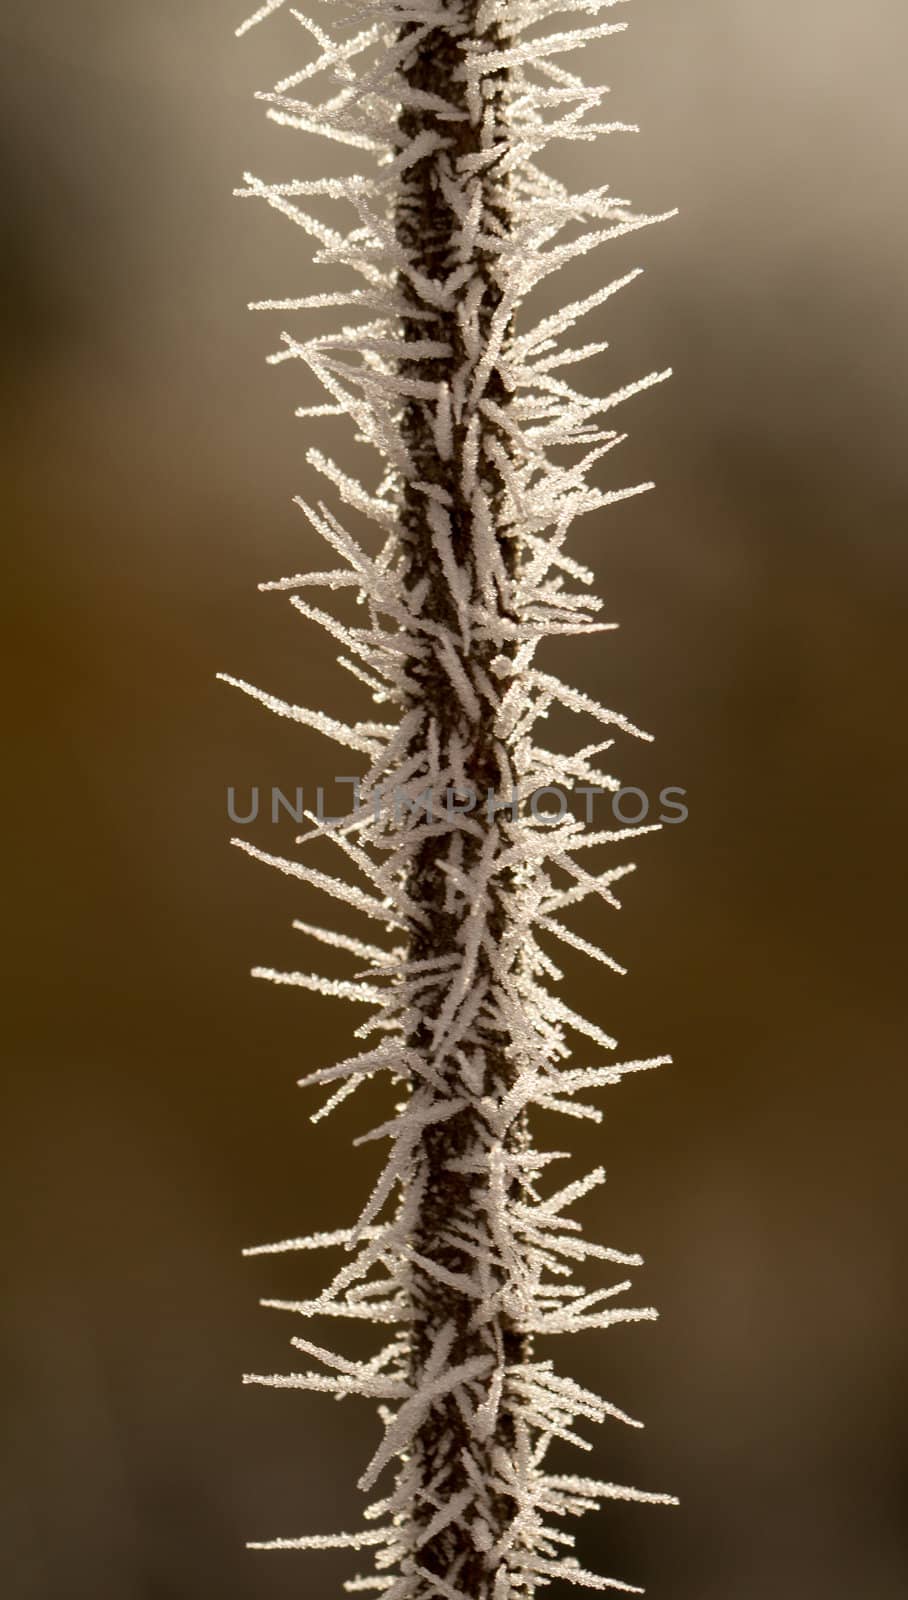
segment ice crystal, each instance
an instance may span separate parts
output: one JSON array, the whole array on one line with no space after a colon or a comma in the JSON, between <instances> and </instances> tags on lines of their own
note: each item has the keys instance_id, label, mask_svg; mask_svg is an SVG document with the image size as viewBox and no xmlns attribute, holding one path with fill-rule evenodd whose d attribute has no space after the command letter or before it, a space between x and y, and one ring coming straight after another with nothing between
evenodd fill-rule
<instances>
[{"instance_id":1,"label":"ice crystal","mask_svg":"<svg viewBox=\"0 0 908 1600\"><path fill-rule=\"evenodd\" d=\"M347 1259L315 1300L265 1302L298 1314L388 1324L389 1339L371 1360L353 1360L299 1337L292 1342L316 1368L246 1381L378 1400L384 1434L359 1483L368 1492L385 1483L360 1532L271 1539L255 1548L373 1550L374 1571L348 1580L348 1591L378 1590L389 1600L524 1600L557 1576L583 1587L640 1592L582 1567L560 1522L613 1499L673 1504L671 1497L546 1470L553 1440L589 1448L578 1423L633 1419L537 1357L534 1337L654 1318L656 1312L614 1304L630 1284L587 1290L572 1275L584 1260L637 1266L639 1258L585 1240L569 1209L604 1178L600 1169L546 1196L545 1172L558 1153L537 1150L527 1120L534 1107L599 1120L599 1107L578 1098L669 1058L570 1067L570 1035L612 1052L616 1041L552 992L561 975L545 941L561 942L620 972L619 964L561 921L562 913L592 895L612 905L627 864L590 870L575 857L648 829L596 831L573 815L539 816L525 801L547 785L618 787L594 762L611 738L563 758L538 743L537 724L556 706L633 737L648 737L624 718L534 665L543 638L602 630L588 572L563 550L574 519L650 488L647 482L607 493L589 484L588 470L622 438L602 420L620 402L668 375L657 371L601 399L583 395L561 373L606 348L598 338L566 348L560 338L637 275L629 272L524 329L516 316L532 289L564 264L658 218L637 215L605 185L575 195L536 163L549 142L588 140L626 125L590 120L606 91L585 85L558 58L625 25L593 20L620 0L363 0L352 10L333 3L323 24L290 11L309 39L310 60L261 96L273 121L363 151L369 171L344 178L271 183L247 173L242 194L261 198L312 237L318 264L359 275L363 286L255 303L268 311L346 307L360 321L307 339L285 332L273 361L301 360L329 395L300 416L346 415L383 461L379 484L369 491L314 447L307 458L343 504L378 531L371 549L324 504L298 504L338 565L267 583L343 645L343 661L390 718L346 723L227 678L267 707L359 753L367 763L351 813L302 836L331 840L369 888L235 840L249 854L352 906L383 926L388 944L375 944L298 921L299 931L356 959L349 979L261 967L255 975L369 1007L357 1034L367 1048L302 1080L331 1088L322 1115L374 1074L386 1071L402 1096L393 1116L356 1142L387 1141L388 1159L359 1219L344 1229L259 1247L263 1251L341 1248ZM365 615L356 627L302 598L301 589L353 589ZM325 201L353 210L341 226L320 220ZM238 33L280 11L284 0L267 0ZM548 19L575 13L584 25L553 28Z\"/></svg>"}]
</instances>

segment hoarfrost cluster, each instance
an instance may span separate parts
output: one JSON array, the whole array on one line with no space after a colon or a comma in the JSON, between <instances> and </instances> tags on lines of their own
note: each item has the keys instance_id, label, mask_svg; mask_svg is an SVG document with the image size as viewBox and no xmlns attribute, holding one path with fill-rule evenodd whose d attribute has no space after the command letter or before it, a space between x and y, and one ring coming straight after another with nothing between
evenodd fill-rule
<instances>
[{"instance_id":1,"label":"hoarfrost cluster","mask_svg":"<svg viewBox=\"0 0 908 1600\"><path fill-rule=\"evenodd\" d=\"M373 1567L345 1584L396 1600L524 1600L557 1576L589 1588L640 1591L584 1569L561 1522L612 1499L673 1503L672 1498L547 1468L554 1440L589 1448L580 1423L634 1420L560 1372L533 1347L537 1338L655 1317L617 1303L630 1283L587 1289L573 1275L587 1261L632 1268L640 1258L585 1240L569 1209L604 1179L601 1169L552 1191L547 1170L561 1153L537 1149L527 1120L534 1108L600 1120L588 1095L669 1058L612 1062L616 1041L557 994L559 943L619 972L618 963L570 927L570 909L592 896L612 907L628 864L595 866L598 851L650 828L597 831L573 816L515 815L511 799L557 783L621 788L597 763L617 733L646 738L631 722L536 665L542 639L604 630L589 573L565 548L573 522L651 485L604 492L589 483L589 469L621 441L607 415L623 400L668 375L657 371L601 399L583 395L562 374L606 347L599 339L568 346L563 337L637 276L632 271L524 327L520 311L533 290L561 266L649 222L602 186L574 194L536 163L550 141L587 141L626 125L594 119L604 95L560 64L566 55L625 26L610 15L619 0L361 0L354 10L333 2L318 23L286 7L307 40L307 63L262 96L272 121L361 151L362 175L272 183L247 173L242 194L262 198L316 241L315 260L351 286L257 306L293 312L336 305L356 320L327 336L284 335L274 361L302 361L328 397L300 416L346 415L382 463L374 488L366 488L313 446L307 460L375 538L355 536L328 503L298 503L329 551L327 567L266 584L331 635L387 720L341 721L228 678L275 713L326 735L364 759L357 809L329 828L314 817L299 842L325 837L342 857L337 877L236 840L244 851L361 912L377 927L375 942L298 921L302 933L353 958L348 979L259 967L257 976L364 1005L358 1052L301 1080L330 1091L320 1117L376 1074L387 1073L401 1095L392 1117L357 1141L387 1141L389 1157L359 1219L345 1229L260 1247L266 1251L337 1249L343 1263L317 1299L268 1303L305 1317L353 1319L387 1327L387 1342L367 1361L295 1337L304 1370L247 1381L377 1401L384 1434L359 1483L373 1498L359 1531L269 1540L263 1547L371 1550ZM554 706L593 722L599 731L568 758L541 743L539 725ZM365 612L355 627L306 597L313 590L352 590ZM501 794L491 811L424 802L426 794ZM569 1065L572 1036L607 1056L606 1064ZM347 209L344 226L329 226L306 207L330 200ZM281 10L284 0L269 0L238 32Z\"/></svg>"}]
</instances>

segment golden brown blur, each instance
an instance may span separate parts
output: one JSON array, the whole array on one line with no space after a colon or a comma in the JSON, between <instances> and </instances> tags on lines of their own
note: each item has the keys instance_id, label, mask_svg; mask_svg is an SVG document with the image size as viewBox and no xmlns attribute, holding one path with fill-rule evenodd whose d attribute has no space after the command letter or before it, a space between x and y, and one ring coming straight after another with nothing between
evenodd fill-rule
<instances>
[{"instance_id":1,"label":"golden brown blur","mask_svg":"<svg viewBox=\"0 0 908 1600\"><path fill-rule=\"evenodd\" d=\"M322 919L317 896L229 849L233 831L280 850L298 830L267 815L270 785L313 792L347 769L327 742L274 719L213 679L219 668L344 717L369 707L323 637L255 583L325 562L291 495L318 492L302 451L321 443L350 470L375 470L341 425L292 417L320 397L300 366L265 367L287 317L245 312L247 300L336 287L309 265L307 239L263 206L230 198L246 167L269 179L336 171L331 148L266 124L251 95L303 61L306 40L288 16L235 42L244 0L6 0L0 16L7 585L6 1078L7 1459L0 1561L8 1600L328 1600L357 1564L348 1554L248 1554L244 1540L348 1527L377 1424L369 1405L240 1387L242 1371L293 1370L291 1319L257 1308L258 1295L312 1293L334 1257L242 1261L241 1246L353 1221L379 1158L350 1144L386 1100L370 1088L315 1129L295 1078L342 1053L360 1016L342 1003L253 983L250 965L314 965L290 918ZM540 1138L610 1172L584 1214L597 1238L645 1254L634 1303L659 1305L661 1322L577 1337L562 1362L648 1424L644 1433L600 1428L588 1471L682 1496L679 1512L619 1506L579 1530L583 1561L667 1600L895 1600L906 1593L905 1096L898 1025L903 1008L902 723L906 467L906 8L894 0L634 0L628 34L585 55L584 74L613 84L609 115L642 123L641 136L571 147L571 176L681 218L607 247L539 294L539 313L641 262L648 270L583 335L612 343L577 379L593 393L669 364L677 376L623 409L631 441L606 464L610 487L655 477L658 491L578 524L573 553L594 565L617 633L551 654L552 666L657 734L654 746L617 748L611 770L655 797L665 784L686 789L689 820L623 849L638 865L619 914L591 912L574 923L632 969L625 980L565 961L567 992L635 1056L672 1050L676 1064L603 1095L604 1124L540 1124ZM239 830L225 812L227 786L262 788L264 816Z\"/></svg>"}]
</instances>

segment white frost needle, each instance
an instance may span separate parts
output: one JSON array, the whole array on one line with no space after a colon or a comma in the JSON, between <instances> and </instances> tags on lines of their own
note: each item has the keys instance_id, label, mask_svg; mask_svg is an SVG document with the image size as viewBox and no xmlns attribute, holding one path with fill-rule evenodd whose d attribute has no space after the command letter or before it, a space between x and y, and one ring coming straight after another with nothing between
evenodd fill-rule
<instances>
[{"instance_id":1,"label":"white frost needle","mask_svg":"<svg viewBox=\"0 0 908 1600\"><path fill-rule=\"evenodd\" d=\"M543 1109L598 1121L601 1111L577 1098L669 1061L665 1056L572 1067L568 1039L578 1033L609 1052L615 1039L553 992L562 974L544 945L556 941L621 974L625 968L561 917L588 896L617 907L614 885L632 869L626 862L589 872L573 858L582 849L613 850L655 825L603 828L533 801L539 790L616 792L621 783L594 764L618 735L649 739L633 722L535 665L542 640L604 629L590 571L563 548L575 524L651 487L592 484L622 440L603 415L669 375L656 370L599 398L577 391L564 375L608 350L594 314L639 275L636 268L524 324L522 300L559 268L662 218L636 214L603 183L576 194L538 163L548 146L628 130L628 123L593 121L606 90L588 88L562 58L624 29L609 13L621 0L359 0L312 20L288 5L288 21L304 29L305 53L262 98L274 123L339 142L366 166L359 174L268 182L247 173L242 195L260 198L314 241L314 262L329 269L323 292L255 300L253 308L293 315L348 307L349 325L308 336L295 319L271 361L297 361L325 392L297 408L309 427L344 414L381 463L375 484L362 483L307 440L306 459L345 512L298 497L309 528L331 551L326 567L263 583L340 644L340 664L395 720L348 722L220 675L263 706L362 758L357 804L341 820L312 817L296 845L331 841L344 858L334 876L236 838L242 851L386 926L390 948L297 918L295 928L326 948L337 974L255 967L257 978L369 1007L360 1054L304 1072L303 1085L328 1087L324 1116L366 1080L389 1074L393 1102L355 1143L389 1146L368 1200L354 1225L250 1248L250 1256L340 1248L343 1263L319 1295L262 1302L307 1317L347 1320L389 1329L375 1357L357 1359L297 1336L291 1343L325 1370L249 1376L247 1382L377 1401L384 1432L360 1485L386 1484L359 1531L259 1540L253 1549L372 1551L373 1570L349 1578L345 1589L400 1600L527 1600L558 1578L584 1588L639 1593L631 1584L583 1568L558 1522L616 1500L669 1506L674 1497L545 1470L554 1440L590 1450L577 1422L637 1421L532 1355L532 1338L653 1319L654 1310L613 1304L630 1285L575 1282L582 1262L638 1267L640 1257L589 1241L568 1210L605 1180L601 1167L545 1196L546 1168L562 1153L535 1148L530 1118ZM565 710L604 724L609 736L564 756L536 742L536 724ZM350 592L361 610L357 624L300 596L306 588ZM241 35L281 10L284 0L267 0L236 30Z\"/></svg>"}]
</instances>

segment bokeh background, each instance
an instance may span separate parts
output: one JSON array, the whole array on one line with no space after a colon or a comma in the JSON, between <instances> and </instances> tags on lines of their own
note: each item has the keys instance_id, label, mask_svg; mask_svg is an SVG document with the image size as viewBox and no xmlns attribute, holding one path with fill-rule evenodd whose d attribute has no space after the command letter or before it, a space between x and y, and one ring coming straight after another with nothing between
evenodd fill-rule
<instances>
[{"instance_id":1,"label":"bokeh background","mask_svg":"<svg viewBox=\"0 0 908 1600\"><path fill-rule=\"evenodd\" d=\"M288 1321L255 1305L260 1293L309 1293L332 1263L321 1258L242 1261L241 1246L353 1220L378 1158L349 1148L377 1106L356 1101L313 1130L295 1078L344 1050L351 1020L343 1004L252 983L249 966L308 960L289 919L323 909L299 887L228 847L226 787L314 785L336 770L332 747L270 717L213 680L220 668L343 716L367 711L325 640L255 583L310 564L314 538L289 499L314 481L301 455L311 441L358 465L342 427L294 420L292 406L317 399L301 369L264 367L286 318L245 313L247 300L319 289L304 237L266 209L230 198L244 167L271 178L337 170L330 148L267 125L251 96L304 59L305 39L289 17L234 42L244 0L5 0L0 12L5 562L5 1086L6 1443L0 1563L9 1600L328 1600L355 1557L247 1554L245 1539L349 1526L377 1424L369 1407L241 1387L240 1372L289 1369ZM640 862L620 915L577 920L632 969L622 981L567 963L569 998L589 1004L631 1055L672 1050L676 1064L607 1096L602 1128L576 1127L577 1160L605 1160L610 1183L584 1207L596 1235L646 1255L637 1294L662 1308L661 1322L573 1340L572 1370L648 1422L644 1434L599 1429L592 1471L681 1494L681 1511L610 1510L580 1532L587 1561L674 1600L893 1600L906 1592L905 1087L898 1033L904 993L904 657L906 461L906 11L901 0L635 0L628 34L586 54L585 73L612 83L611 113L643 124L641 137L571 148L575 175L680 218L607 248L538 305L642 262L647 276L606 308L595 332L612 346L582 378L595 391L671 363L676 379L624 408L631 437L602 483L656 478L659 491L579 524L573 550L595 565L618 634L549 655L552 664L657 733L655 746L615 752L625 782L687 789L690 819L624 851ZM265 819L247 831L267 848L291 842Z\"/></svg>"}]
</instances>

